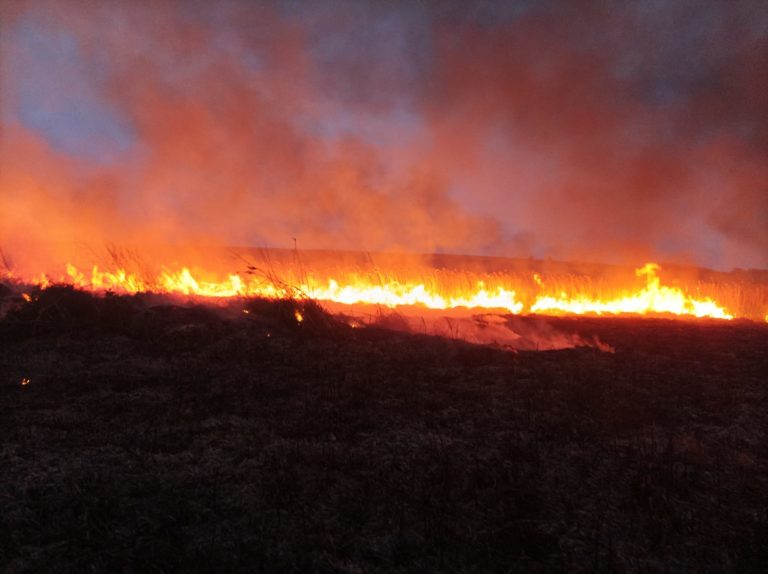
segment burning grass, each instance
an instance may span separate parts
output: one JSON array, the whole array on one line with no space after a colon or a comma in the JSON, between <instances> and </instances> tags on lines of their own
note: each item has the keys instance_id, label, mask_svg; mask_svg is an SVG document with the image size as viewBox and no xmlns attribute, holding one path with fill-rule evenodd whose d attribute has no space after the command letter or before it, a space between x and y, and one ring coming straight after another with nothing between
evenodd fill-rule
<instances>
[{"instance_id":1,"label":"burning grass","mask_svg":"<svg viewBox=\"0 0 768 574\"><path fill-rule=\"evenodd\" d=\"M51 571L341 571L345 572L538 571L763 572L768 561L763 542L768 534L768 328L756 323L691 323L667 320L549 318L556 329L597 336L615 348L613 355L588 348L517 354L456 340L340 323L310 301L252 301L236 309L159 303L148 295L95 298L66 286L36 292L0 322L0 433L3 438L0 453L0 569L6 572Z\"/></svg>"},{"instance_id":2,"label":"burning grass","mask_svg":"<svg viewBox=\"0 0 768 574\"><path fill-rule=\"evenodd\" d=\"M108 291L104 297L96 297L71 285L62 284L45 287L36 286L13 296L12 291L0 298L9 322L32 333L42 333L48 330L85 330L99 328L128 334L134 330L146 327L143 317L169 313L172 308L181 313L217 311L231 318L245 319L267 331L283 331L308 334L335 334L349 328L370 327L451 338L508 349L543 350L579 347L593 347L609 353L613 350L596 337L582 337L576 332L562 332L542 318L526 318L509 315L474 313L470 310L431 310L418 307L403 307L398 310L380 306L359 306L337 305L332 313L298 289L281 286L281 297L257 297L217 299L183 298L173 295L146 293L120 296Z\"/></svg>"},{"instance_id":3,"label":"burning grass","mask_svg":"<svg viewBox=\"0 0 768 574\"><path fill-rule=\"evenodd\" d=\"M79 255L75 263L30 269L6 267L6 275L18 282L42 286L63 282L91 291L130 294L149 292L206 298L310 298L327 303L354 305L380 305L392 308L409 307L438 310L473 309L518 314L571 315L659 315L721 319L744 318L763 321L768 308L768 276L763 272L716 273L702 269L660 266L653 262L637 268L526 260L392 254L371 254L336 252L305 252L264 249L221 252L212 249L194 255L182 250L154 254L151 262L132 250L110 246L100 258L96 252Z\"/></svg>"}]
</instances>

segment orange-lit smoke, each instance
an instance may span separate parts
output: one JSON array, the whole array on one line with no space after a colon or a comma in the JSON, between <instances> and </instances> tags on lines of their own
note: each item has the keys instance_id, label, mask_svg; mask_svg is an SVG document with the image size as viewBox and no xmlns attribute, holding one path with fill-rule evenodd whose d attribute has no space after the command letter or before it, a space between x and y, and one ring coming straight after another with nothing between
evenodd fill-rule
<instances>
[{"instance_id":1,"label":"orange-lit smoke","mask_svg":"<svg viewBox=\"0 0 768 574\"><path fill-rule=\"evenodd\" d=\"M284 245L296 236L304 247L430 250L477 251L498 241L498 223L461 208L447 193L445 176L424 161L414 142L401 141L402 150L383 149L353 136L328 138L314 134L312 127L332 105L313 83L316 71L309 58L305 29L269 8L234 3L222 5L219 15L232 38L232 46L217 47L215 33L205 20L184 19L182 2L82 4L80 11L65 2L30 2L27 14L47 34L65 33L73 36L83 58L108 61L109 72L95 82L102 96L123 117L135 135L135 143L112 163L98 165L55 148L40 134L17 122L5 122L0 140L0 244L20 268L47 268L74 259L82 248L115 243L137 245ZM14 85L14 76L24 73L19 48L6 44L3 86ZM258 56L258 65L248 63L247 54Z\"/></svg>"},{"instance_id":2,"label":"orange-lit smoke","mask_svg":"<svg viewBox=\"0 0 768 574\"><path fill-rule=\"evenodd\" d=\"M766 35L753 25L756 2L730 7L709 1L670 9L695 40L679 48L679 29L661 25L671 18L645 10L566 3L505 15L431 5L412 7L340 2L290 11L269 3L39 1L1 4L0 45L0 247L16 277L64 276L66 263L73 263L78 282L105 286L135 279L166 289L168 280L190 291L239 292L248 277L230 280L220 269L184 271L188 255L212 246L287 246L297 237L299 247L553 257L641 265L644 261L674 259L722 268L768 266L768 140L766 136ZM663 312L711 315L764 316L729 293L702 294L660 283L648 274L606 292L567 290L544 273L539 286L531 276L465 290L431 291L416 276L389 287L323 275L317 287L330 300L356 299L441 306L484 300L484 305L524 312L640 312L664 299ZM43 111L55 119L65 97L93 98L123 121L131 143L100 162L57 145L43 130L19 116L25 95L13 89L37 64L19 31L71 41L87 90L65 74L49 80ZM121 263L101 260L104 245L132 245L143 255L170 246L169 255L149 277L120 276ZM719 5L728 16L711 37L692 34ZM92 145L109 147L96 132Z\"/></svg>"}]
</instances>

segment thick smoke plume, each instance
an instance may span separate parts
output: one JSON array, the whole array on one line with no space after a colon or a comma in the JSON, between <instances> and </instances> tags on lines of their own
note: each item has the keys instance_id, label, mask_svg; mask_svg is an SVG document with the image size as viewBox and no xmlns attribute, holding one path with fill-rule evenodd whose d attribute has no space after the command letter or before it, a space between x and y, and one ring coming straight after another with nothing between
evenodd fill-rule
<instances>
[{"instance_id":1,"label":"thick smoke plume","mask_svg":"<svg viewBox=\"0 0 768 574\"><path fill-rule=\"evenodd\" d=\"M0 129L0 246L16 265L35 267L63 260L85 245L262 245L325 248L455 252L635 263L651 257L721 267L768 267L768 14L762 2L595 3L591 2L424 3L336 2L88 2L40 1L0 3Z\"/></svg>"}]
</instances>

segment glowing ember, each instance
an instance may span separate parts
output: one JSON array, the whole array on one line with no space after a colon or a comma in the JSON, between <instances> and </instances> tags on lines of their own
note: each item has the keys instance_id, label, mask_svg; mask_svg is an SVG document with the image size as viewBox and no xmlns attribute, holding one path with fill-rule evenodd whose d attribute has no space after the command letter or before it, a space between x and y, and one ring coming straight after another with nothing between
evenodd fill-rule
<instances>
[{"instance_id":1,"label":"glowing ember","mask_svg":"<svg viewBox=\"0 0 768 574\"><path fill-rule=\"evenodd\" d=\"M565 282L539 273L528 274L528 280L514 280L488 274L484 280L475 275L457 273L450 281L414 274L415 280L393 275L373 278L358 274L340 272L337 276L305 275L300 282L283 282L247 274L231 274L212 278L183 266L178 272L163 268L153 277L147 278L120 268L105 272L94 265L87 274L70 263L66 268L66 275L55 280L98 292L111 291L122 293L153 292L203 297L227 297L250 296L279 298L307 296L318 300L351 305L370 304L390 307L413 306L434 309L493 309L513 314L532 313L556 315L569 314L666 314L680 316L732 319L735 315L709 296L694 296L680 287L663 285L658 275L660 265L649 263L636 270L636 276L644 281L644 285L620 288L598 289L582 281ZM35 283L45 287L54 282L49 276L40 276ZM297 310L294 318L300 323L305 319Z\"/></svg>"}]
</instances>

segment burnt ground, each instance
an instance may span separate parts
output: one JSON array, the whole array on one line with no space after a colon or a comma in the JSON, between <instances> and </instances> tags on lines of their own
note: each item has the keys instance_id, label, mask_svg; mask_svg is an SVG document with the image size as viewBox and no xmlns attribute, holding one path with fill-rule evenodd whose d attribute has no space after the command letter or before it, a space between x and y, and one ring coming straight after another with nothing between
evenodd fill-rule
<instances>
[{"instance_id":1,"label":"burnt ground","mask_svg":"<svg viewBox=\"0 0 768 574\"><path fill-rule=\"evenodd\" d=\"M199 307L154 306L139 298L95 298L65 289L53 289L14 309L0 325L0 572L593 572L766 572L768 563L768 325L682 322L658 319L547 319L559 328L598 338L616 348L615 355L588 349L514 353L450 340L339 325L310 303L252 302L249 315L223 313ZM296 324L291 306L300 305L306 321Z\"/></svg>"}]
</instances>

